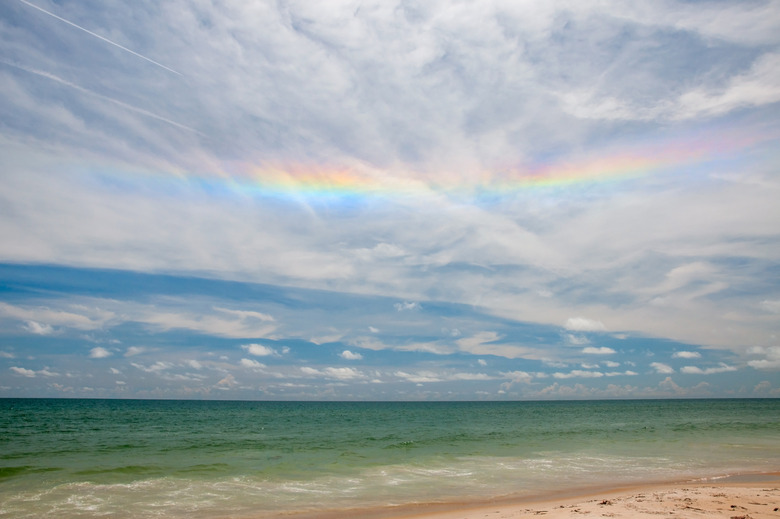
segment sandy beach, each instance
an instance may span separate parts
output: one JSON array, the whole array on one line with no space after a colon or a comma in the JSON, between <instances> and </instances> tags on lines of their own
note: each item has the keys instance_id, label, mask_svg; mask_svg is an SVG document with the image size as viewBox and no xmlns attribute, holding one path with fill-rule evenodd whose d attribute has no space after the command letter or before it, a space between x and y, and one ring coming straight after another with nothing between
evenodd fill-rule
<instances>
[{"instance_id":1,"label":"sandy beach","mask_svg":"<svg viewBox=\"0 0 780 519\"><path fill-rule=\"evenodd\" d=\"M482 505L472 508L464 508L417 513L403 516L416 519L510 519L542 516L551 519L565 519L582 517L599 518L647 518L663 516L678 518L699 518L758 519L780 518L780 477L776 475L762 476L759 481L735 481L657 485L599 492L586 496L556 499L535 502L531 501L509 504Z\"/></svg>"}]
</instances>

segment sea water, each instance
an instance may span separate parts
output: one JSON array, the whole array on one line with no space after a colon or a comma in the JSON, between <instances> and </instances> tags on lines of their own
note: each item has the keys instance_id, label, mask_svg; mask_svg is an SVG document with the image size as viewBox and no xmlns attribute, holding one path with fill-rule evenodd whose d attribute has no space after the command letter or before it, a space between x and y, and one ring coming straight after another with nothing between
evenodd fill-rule
<instances>
[{"instance_id":1,"label":"sea water","mask_svg":"<svg viewBox=\"0 0 780 519\"><path fill-rule=\"evenodd\" d=\"M780 400L682 400L558 402L270 402L2 399L0 403L0 517L262 517L299 512L395 506L419 503L474 501L505 497L523 497L590 487L780 471Z\"/></svg>"}]
</instances>

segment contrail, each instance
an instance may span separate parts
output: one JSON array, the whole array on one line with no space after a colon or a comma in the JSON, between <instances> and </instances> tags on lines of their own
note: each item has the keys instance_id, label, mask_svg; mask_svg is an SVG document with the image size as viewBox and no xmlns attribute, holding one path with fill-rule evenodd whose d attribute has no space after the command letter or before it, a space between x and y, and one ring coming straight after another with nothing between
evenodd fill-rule
<instances>
[{"instance_id":1,"label":"contrail","mask_svg":"<svg viewBox=\"0 0 780 519\"><path fill-rule=\"evenodd\" d=\"M50 73L10 62L0 58L0 62L10 66L38 76L46 78L74 89L82 93L99 98L117 105L128 110L150 117L174 126L197 134L206 137L203 133L195 129L177 122L158 115L151 112L98 93L85 88Z\"/></svg>"},{"instance_id":2,"label":"contrail","mask_svg":"<svg viewBox=\"0 0 780 519\"><path fill-rule=\"evenodd\" d=\"M97 38L147 61L162 68L178 75L182 75L181 73L136 52L108 39L85 28L76 24L53 13L31 3L26 0L18 0L21 2L59 20L85 32Z\"/></svg>"}]
</instances>

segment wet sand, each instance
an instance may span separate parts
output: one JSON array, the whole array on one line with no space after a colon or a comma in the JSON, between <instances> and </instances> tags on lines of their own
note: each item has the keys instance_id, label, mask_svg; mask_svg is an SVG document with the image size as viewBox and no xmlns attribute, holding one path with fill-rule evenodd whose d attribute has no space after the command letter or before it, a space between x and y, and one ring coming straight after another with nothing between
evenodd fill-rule
<instances>
[{"instance_id":1,"label":"wet sand","mask_svg":"<svg viewBox=\"0 0 780 519\"><path fill-rule=\"evenodd\" d=\"M555 499L536 502L530 501L489 505L485 504L472 508L465 506L444 510L426 512L417 510L414 514L395 516L418 519L509 519L533 517L543 517L551 519L592 518L655 518L662 517L685 518L780 519L780 474L756 476L692 483L653 485L602 491L585 496Z\"/></svg>"}]
</instances>

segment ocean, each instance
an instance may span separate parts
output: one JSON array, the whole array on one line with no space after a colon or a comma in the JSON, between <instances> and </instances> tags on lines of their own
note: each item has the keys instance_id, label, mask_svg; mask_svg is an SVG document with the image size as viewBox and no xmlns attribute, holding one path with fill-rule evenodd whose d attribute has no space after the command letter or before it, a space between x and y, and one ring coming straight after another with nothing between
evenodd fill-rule
<instances>
[{"instance_id":1,"label":"ocean","mask_svg":"<svg viewBox=\"0 0 780 519\"><path fill-rule=\"evenodd\" d=\"M283 514L429 503L467 502L571 492L590 487L719 477L780 470L780 400L672 400L537 402L263 402L35 399L0 399L0 518L53 517L63 518L274 517Z\"/></svg>"}]
</instances>

